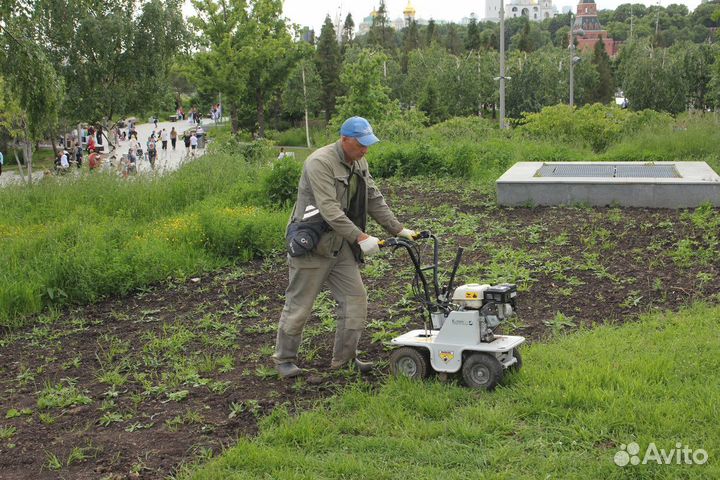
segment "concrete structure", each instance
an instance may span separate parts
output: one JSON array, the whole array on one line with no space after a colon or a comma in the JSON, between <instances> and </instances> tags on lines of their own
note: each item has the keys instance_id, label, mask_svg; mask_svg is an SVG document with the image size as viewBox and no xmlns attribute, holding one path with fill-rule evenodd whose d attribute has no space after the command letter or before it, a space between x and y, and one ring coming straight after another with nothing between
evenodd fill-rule
<instances>
[{"instance_id":1,"label":"concrete structure","mask_svg":"<svg viewBox=\"0 0 720 480\"><path fill-rule=\"evenodd\" d=\"M546 18L550 18L557 15L557 8L553 5L552 0L513 0L505 4L505 18L515 18L524 16L531 20L539 22ZM486 0L485 7L485 21L499 21L500 2L504 0Z\"/></svg>"},{"instance_id":2,"label":"concrete structure","mask_svg":"<svg viewBox=\"0 0 720 480\"><path fill-rule=\"evenodd\" d=\"M630 207L669 208L691 208L708 202L720 207L720 177L704 162L655 162L651 163L633 162L518 162L496 181L498 204L505 206L544 205L563 205L584 204L594 206L616 205Z\"/></svg>"},{"instance_id":3,"label":"concrete structure","mask_svg":"<svg viewBox=\"0 0 720 480\"><path fill-rule=\"evenodd\" d=\"M577 7L577 12L574 24L572 30L576 38L578 49L585 52L592 52L596 43L602 41L609 56L615 56L619 49L620 42L610 38L608 32L603 30L597 15L597 6L594 0L581 0ZM582 31L582 35L577 34Z\"/></svg>"}]
</instances>

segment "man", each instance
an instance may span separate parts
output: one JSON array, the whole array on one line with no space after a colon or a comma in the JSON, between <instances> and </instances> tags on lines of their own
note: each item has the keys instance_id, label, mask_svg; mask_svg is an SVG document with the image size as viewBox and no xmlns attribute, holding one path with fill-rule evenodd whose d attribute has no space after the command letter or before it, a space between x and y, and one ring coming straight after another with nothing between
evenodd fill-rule
<instances>
[{"instance_id":1,"label":"man","mask_svg":"<svg viewBox=\"0 0 720 480\"><path fill-rule=\"evenodd\" d=\"M416 233L403 227L391 211L370 175L365 157L368 147L378 142L368 121L360 117L351 117L341 126L341 140L317 150L305 161L294 208L288 227L319 219L327 224L314 249L301 256L289 256L289 283L286 293L286 300L279 322L274 359L278 373L285 378L295 377L302 372L296 364L303 329L310 315L314 300L325 283L337 303L337 323L331 369L338 369L352 363L363 373L369 372L373 364L356 359L357 347L367 318L367 293L361 278L359 267L364 255L370 255L379 251L379 239L365 233L368 214L392 235L412 238Z\"/></svg>"},{"instance_id":2,"label":"man","mask_svg":"<svg viewBox=\"0 0 720 480\"><path fill-rule=\"evenodd\" d=\"M162 129L161 136L162 146L162 150L165 151L167 150L167 147L169 136L168 132L164 129Z\"/></svg>"}]
</instances>

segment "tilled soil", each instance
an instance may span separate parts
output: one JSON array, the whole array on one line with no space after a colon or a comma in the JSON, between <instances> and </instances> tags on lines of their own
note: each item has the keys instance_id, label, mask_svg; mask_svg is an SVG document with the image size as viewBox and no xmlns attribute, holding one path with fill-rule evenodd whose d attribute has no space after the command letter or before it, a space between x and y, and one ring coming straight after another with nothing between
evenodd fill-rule
<instances>
[{"instance_id":1,"label":"tilled soil","mask_svg":"<svg viewBox=\"0 0 720 480\"><path fill-rule=\"evenodd\" d=\"M388 351L384 343L395 335L423 324L407 287L413 275L406 255L399 251L370 258L364 272L370 299L368 330L361 343L362 356L379 363L375 374L363 377L352 370L328 371L333 340L332 303L326 294L318 302L301 347L301 365L309 373L299 380L283 381L274 376L270 359L287 276L283 255L185 279L172 279L127 296L38 316L28 328L0 336L0 479L56 478L81 479L162 478L231 446L237 437L257 434L259 419L280 407L294 413L333 395L349 382L381 383L387 372ZM528 337L530 341L544 341L577 328L633 320L643 312L678 308L697 300L720 302L717 232L707 223L720 214L717 209L702 214L690 211L602 208L496 208L490 195L480 193L459 182L422 180L381 181L388 201L406 226L434 231L441 240L442 266L448 271L458 245L466 250L456 283L518 282L518 314L502 329ZM427 261L432 251L426 243L420 248Z\"/></svg>"}]
</instances>

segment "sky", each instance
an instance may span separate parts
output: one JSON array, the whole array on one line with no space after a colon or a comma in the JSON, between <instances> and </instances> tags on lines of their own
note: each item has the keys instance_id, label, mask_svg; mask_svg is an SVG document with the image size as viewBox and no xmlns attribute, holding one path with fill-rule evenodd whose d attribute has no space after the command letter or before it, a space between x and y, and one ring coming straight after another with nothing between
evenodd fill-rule
<instances>
[{"instance_id":1,"label":"sky","mask_svg":"<svg viewBox=\"0 0 720 480\"><path fill-rule=\"evenodd\" d=\"M284 14L293 23L311 27L319 34L321 26L327 13L334 20L340 7L343 21L347 13L351 13L356 26L379 4L379 0L284 0ZM485 0L412 0L412 5L417 10L416 18L444 20L457 22L475 12L480 20L484 17L485 7ZM385 0L390 20L401 17L408 0ZM661 0L660 5L665 6L673 3L686 5L691 12L702 2L698 0ZM630 0L596 0L599 9L615 9L619 4L630 3ZM573 12L578 2L570 0L553 0L553 3L561 13L563 6L573 6ZM632 3L642 3L649 6L657 4L658 0L648 1L633 0Z\"/></svg>"}]
</instances>

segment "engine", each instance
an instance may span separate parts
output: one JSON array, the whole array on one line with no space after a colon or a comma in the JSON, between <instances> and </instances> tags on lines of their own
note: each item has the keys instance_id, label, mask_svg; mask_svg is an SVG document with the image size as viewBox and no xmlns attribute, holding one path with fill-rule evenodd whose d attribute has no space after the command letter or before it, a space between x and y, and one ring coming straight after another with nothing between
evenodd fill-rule
<instances>
[{"instance_id":1,"label":"engine","mask_svg":"<svg viewBox=\"0 0 720 480\"><path fill-rule=\"evenodd\" d=\"M489 342L493 340L493 330L499 326L502 321L512 316L516 306L517 287L513 284L502 284L493 286L486 284L466 284L456 288L453 293L452 302L459 306L461 310L479 310L480 320L480 337L483 342Z\"/></svg>"}]
</instances>

